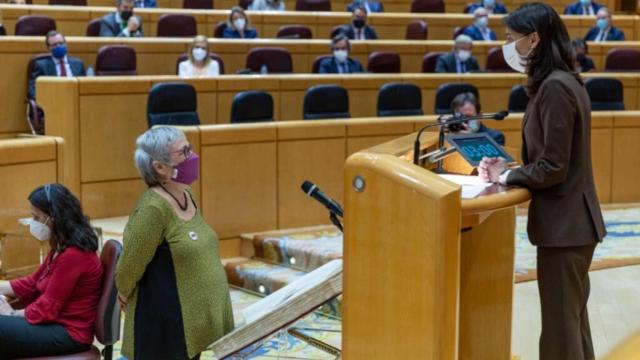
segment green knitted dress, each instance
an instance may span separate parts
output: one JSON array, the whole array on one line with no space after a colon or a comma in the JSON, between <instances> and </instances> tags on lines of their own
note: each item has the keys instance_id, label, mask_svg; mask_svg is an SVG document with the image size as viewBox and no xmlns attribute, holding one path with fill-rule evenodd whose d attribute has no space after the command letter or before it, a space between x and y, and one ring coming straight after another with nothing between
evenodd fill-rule
<instances>
[{"instance_id":1,"label":"green knitted dress","mask_svg":"<svg viewBox=\"0 0 640 360\"><path fill-rule=\"evenodd\" d=\"M152 189L148 189L139 200L129 219L124 232L124 246L116 271L116 284L118 291L129 299L125 311L125 325L122 352L129 360L160 359L190 359L205 350L207 346L233 329L234 322L226 274L219 258L219 243L215 233L206 223L199 209L191 220L182 220L169 203Z\"/></svg>"}]
</instances>

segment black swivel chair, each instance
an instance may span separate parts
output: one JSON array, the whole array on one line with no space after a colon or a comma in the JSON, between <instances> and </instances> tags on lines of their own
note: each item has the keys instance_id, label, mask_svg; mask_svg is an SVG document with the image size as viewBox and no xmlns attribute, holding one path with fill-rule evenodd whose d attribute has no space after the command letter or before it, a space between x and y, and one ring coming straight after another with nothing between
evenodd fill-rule
<instances>
[{"instance_id":1,"label":"black swivel chair","mask_svg":"<svg viewBox=\"0 0 640 360\"><path fill-rule=\"evenodd\" d=\"M231 109L231 123L241 123L260 122L273 121L273 98L269 93L262 91L246 91L235 94Z\"/></svg>"},{"instance_id":2,"label":"black swivel chair","mask_svg":"<svg viewBox=\"0 0 640 360\"><path fill-rule=\"evenodd\" d=\"M509 97L508 106L508 110L511 112L523 112L525 111L529 101L529 98L527 94L523 85L514 85L511 90Z\"/></svg>"},{"instance_id":3,"label":"black swivel chair","mask_svg":"<svg viewBox=\"0 0 640 360\"><path fill-rule=\"evenodd\" d=\"M422 104L421 89L417 86L413 84L403 83L387 83L381 87L378 95L377 106L377 114L379 117L392 116L408 116L423 115Z\"/></svg>"},{"instance_id":4,"label":"black swivel chair","mask_svg":"<svg viewBox=\"0 0 640 360\"><path fill-rule=\"evenodd\" d=\"M466 83L447 83L440 85L436 92L435 101L435 113L439 115L445 114L449 114L452 112L451 107L451 103L455 97L459 94L464 93L473 93L478 100L479 97L478 89L474 86L470 84Z\"/></svg>"},{"instance_id":5,"label":"black swivel chair","mask_svg":"<svg viewBox=\"0 0 640 360\"><path fill-rule=\"evenodd\" d=\"M340 86L336 85L317 85L308 89L304 97L303 114L303 119L308 120L342 118L350 118L349 107L349 100L347 90Z\"/></svg>"},{"instance_id":6,"label":"black swivel chair","mask_svg":"<svg viewBox=\"0 0 640 360\"><path fill-rule=\"evenodd\" d=\"M623 86L620 80L613 78L590 78L585 81L585 87L589 95L591 102L591 110L598 111L603 111L607 110L620 111L625 110L624 103Z\"/></svg>"},{"instance_id":7,"label":"black swivel chair","mask_svg":"<svg viewBox=\"0 0 640 360\"><path fill-rule=\"evenodd\" d=\"M149 128L155 125L176 125L180 126L197 125L201 124L197 113L197 96L195 88L191 85L186 83L160 83L153 86L149 93L147 107L147 115Z\"/></svg>"}]
</instances>

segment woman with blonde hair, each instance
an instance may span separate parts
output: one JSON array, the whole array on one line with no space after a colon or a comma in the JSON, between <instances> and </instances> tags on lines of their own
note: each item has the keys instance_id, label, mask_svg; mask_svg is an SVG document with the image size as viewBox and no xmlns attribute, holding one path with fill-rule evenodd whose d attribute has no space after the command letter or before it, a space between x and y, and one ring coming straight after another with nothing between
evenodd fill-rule
<instances>
[{"instance_id":1,"label":"woman with blonde hair","mask_svg":"<svg viewBox=\"0 0 640 360\"><path fill-rule=\"evenodd\" d=\"M219 63L215 60L210 58L207 37L199 35L194 38L192 43L189 48L188 59L184 61L180 62L178 74L181 77L204 77L220 75L220 68Z\"/></svg>"},{"instance_id":2,"label":"woman with blonde hair","mask_svg":"<svg viewBox=\"0 0 640 360\"><path fill-rule=\"evenodd\" d=\"M249 20L245 12L242 8L238 6L234 6L231 10L228 21L227 26L224 31L223 36L225 38L241 38L252 39L258 37L257 31L253 28L252 28Z\"/></svg>"}]
</instances>

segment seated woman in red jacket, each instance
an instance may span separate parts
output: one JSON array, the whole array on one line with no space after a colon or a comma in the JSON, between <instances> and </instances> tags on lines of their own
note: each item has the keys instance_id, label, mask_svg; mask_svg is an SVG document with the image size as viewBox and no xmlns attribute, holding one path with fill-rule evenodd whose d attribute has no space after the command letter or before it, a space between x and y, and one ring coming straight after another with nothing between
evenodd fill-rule
<instances>
[{"instance_id":1,"label":"seated woman in red jacket","mask_svg":"<svg viewBox=\"0 0 640 360\"><path fill-rule=\"evenodd\" d=\"M47 241L51 249L44 262L34 274L8 282L0 280L0 293L8 298L17 298L26 307L22 310L14 310L3 297L0 301L0 359L54 355L65 355L87 350L93 342L97 305L100 297L103 271L100 260L96 254L98 240L88 221L87 217L83 215L79 201L63 186L58 184L48 184L35 189L29 196L33 218L28 220L31 234L40 241Z\"/></svg>"}]
</instances>

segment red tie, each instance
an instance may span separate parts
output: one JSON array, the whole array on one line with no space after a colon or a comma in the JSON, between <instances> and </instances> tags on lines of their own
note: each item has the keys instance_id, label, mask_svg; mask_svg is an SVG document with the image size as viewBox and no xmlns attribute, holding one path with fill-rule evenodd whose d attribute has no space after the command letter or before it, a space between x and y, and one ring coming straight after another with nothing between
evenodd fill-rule
<instances>
[{"instance_id":1,"label":"red tie","mask_svg":"<svg viewBox=\"0 0 640 360\"><path fill-rule=\"evenodd\" d=\"M63 59L59 61L60 67L60 76L63 77L67 77L67 73L65 64Z\"/></svg>"}]
</instances>

